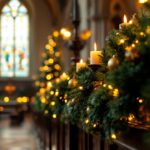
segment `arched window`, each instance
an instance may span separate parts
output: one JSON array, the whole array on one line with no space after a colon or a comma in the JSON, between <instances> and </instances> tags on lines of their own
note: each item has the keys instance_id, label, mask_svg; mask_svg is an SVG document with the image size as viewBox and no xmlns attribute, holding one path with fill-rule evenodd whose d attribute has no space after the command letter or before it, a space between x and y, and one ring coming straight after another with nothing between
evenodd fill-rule
<instances>
[{"instance_id":1,"label":"arched window","mask_svg":"<svg viewBox=\"0 0 150 150\"><path fill-rule=\"evenodd\" d=\"M11 0L6 4L5 4L1 11L0 16L0 77L27 77L29 74L29 20L28 11L27 9L21 1L17 0Z\"/></svg>"}]
</instances>

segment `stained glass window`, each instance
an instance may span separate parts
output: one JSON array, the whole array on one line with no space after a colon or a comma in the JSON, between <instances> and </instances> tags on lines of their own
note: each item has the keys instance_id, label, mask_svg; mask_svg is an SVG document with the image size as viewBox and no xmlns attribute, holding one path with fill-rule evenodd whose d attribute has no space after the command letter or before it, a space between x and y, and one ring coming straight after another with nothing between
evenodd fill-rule
<instances>
[{"instance_id":1,"label":"stained glass window","mask_svg":"<svg viewBox=\"0 0 150 150\"><path fill-rule=\"evenodd\" d=\"M29 74L29 20L28 11L26 7L18 0L11 0L2 8L0 16L0 76L3 77L27 77Z\"/></svg>"}]
</instances>

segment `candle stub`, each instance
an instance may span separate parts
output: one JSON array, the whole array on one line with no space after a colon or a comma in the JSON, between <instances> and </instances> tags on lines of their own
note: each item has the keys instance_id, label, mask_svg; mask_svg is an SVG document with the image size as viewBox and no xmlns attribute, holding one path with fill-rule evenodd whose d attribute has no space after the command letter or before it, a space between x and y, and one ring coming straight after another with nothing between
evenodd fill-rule
<instances>
[{"instance_id":1,"label":"candle stub","mask_svg":"<svg viewBox=\"0 0 150 150\"><path fill-rule=\"evenodd\" d=\"M84 62L83 61L81 58L80 62L76 63L76 70L77 72L81 69L86 67L86 63Z\"/></svg>"},{"instance_id":2,"label":"candle stub","mask_svg":"<svg viewBox=\"0 0 150 150\"><path fill-rule=\"evenodd\" d=\"M93 64L97 65L100 65L102 62L102 52L97 50L97 47L95 43L94 45L94 51L91 51L90 54L90 64L95 65Z\"/></svg>"}]
</instances>

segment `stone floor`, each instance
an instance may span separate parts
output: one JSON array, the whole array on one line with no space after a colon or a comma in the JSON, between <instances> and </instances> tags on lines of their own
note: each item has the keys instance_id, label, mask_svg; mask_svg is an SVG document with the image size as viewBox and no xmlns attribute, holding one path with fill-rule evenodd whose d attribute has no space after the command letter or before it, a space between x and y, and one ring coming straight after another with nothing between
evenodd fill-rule
<instances>
[{"instance_id":1,"label":"stone floor","mask_svg":"<svg viewBox=\"0 0 150 150\"><path fill-rule=\"evenodd\" d=\"M37 145L38 145L36 135L34 130L33 127L32 121L29 116L27 117L26 117L22 125L16 126L10 126L10 120L8 119L4 119L0 121L0 150L37 150L39 149Z\"/></svg>"}]
</instances>

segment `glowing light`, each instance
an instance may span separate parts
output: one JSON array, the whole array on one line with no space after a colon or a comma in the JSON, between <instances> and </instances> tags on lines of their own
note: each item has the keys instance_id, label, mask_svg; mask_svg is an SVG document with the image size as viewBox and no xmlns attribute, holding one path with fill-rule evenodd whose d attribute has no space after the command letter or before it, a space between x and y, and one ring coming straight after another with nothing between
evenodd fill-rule
<instances>
[{"instance_id":1,"label":"glowing light","mask_svg":"<svg viewBox=\"0 0 150 150\"><path fill-rule=\"evenodd\" d=\"M53 119L56 119L57 117L56 113L55 115L54 113L52 116Z\"/></svg>"},{"instance_id":2,"label":"glowing light","mask_svg":"<svg viewBox=\"0 0 150 150\"><path fill-rule=\"evenodd\" d=\"M46 74L46 79L49 80L51 80L53 78L53 74L48 74L47 76Z\"/></svg>"},{"instance_id":3,"label":"glowing light","mask_svg":"<svg viewBox=\"0 0 150 150\"><path fill-rule=\"evenodd\" d=\"M45 97L41 97L41 101L44 105L47 101Z\"/></svg>"},{"instance_id":4,"label":"glowing light","mask_svg":"<svg viewBox=\"0 0 150 150\"><path fill-rule=\"evenodd\" d=\"M68 29L64 28L63 27L60 31L61 34L64 40L66 40L70 39L71 35L71 33Z\"/></svg>"},{"instance_id":5,"label":"glowing light","mask_svg":"<svg viewBox=\"0 0 150 150\"><path fill-rule=\"evenodd\" d=\"M64 72L60 77L60 78L62 81L69 80L69 76Z\"/></svg>"},{"instance_id":6,"label":"glowing light","mask_svg":"<svg viewBox=\"0 0 150 150\"><path fill-rule=\"evenodd\" d=\"M97 51L97 45L95 41L94 46L94 50Z\"/></svg>"},{"instance_id":7,"label":"glowing light","mask_svg":"<svg viewBox=\"0 0 150 150\"><path fill-rule=\"evenodd\" d=\"M18 103L22 103L22 99L23 98L19 97L16 99Z\"/></svg>"},{"instance_id":8,"label":"glowing light","mask_svg":"<svg viewBox=\"0 0 150 150\"><path fill-rule=\"evenodd\" d=\"M128 121L131 121L136 118L135 117L133 114L129 114L128 119Z\"/></svg>"},{"instance_id":9,"label":"glowing light","mask_svg":"<svg viewBox=\"0 0 150 150\"><path fill-rule=\"evenodd\" d=\"M60 91L56 90L55 95L56 97L59 96L59 92Z\"/></svg>"},{"instance_id":10,"label":"glowing light","mask_svg":"<svg viewBox=\"0 0 150 150\"><path fill-rule=\"evenodd\" d=\"M129 24L133 24L133 20L131 20L130 19Z\"/></svg>"},{"instance_id":11,"label":"glowing light","mask_svg":"<svg viewBox=\"0 0 150 150\"><path fill-rule=\"evenodd\" d=\"M63 101L66 103L69 101L66 99Z\"/></svg>"},{"instance_id":12,"label":"glowing light","mask_svg":"<svg viewBox=\"0 0 150 150\"><path fill-rule=\"evenodd\" d=\"M48 60L49 64L53 64L54 63L54 59L51 58Z\"/></svg>"},{"instance_id":13,"label":"glowing light","mask_svg":"<svg viewBox=\"0 0 150 150\"><path fill-rule=\"evenodd\" d=\"M137 46L134 44L132 44L132 47L135 48Z\"/></svg>"},{"instance_id":14,"label":"glowing light","mask_svg":"<svg viewBox=\"0 0 150 150\"><path fill-rule=\"evenodd\" d=\"M115 136L117 135L113 133L111 136L111 138L115 140L117 137Z\"/></svg>"},{"instance_id":15,"label":"glowing light","mask_svg":"<svg viewBox=\"0 0 150 150\"><path fill-rule=\"evenodd\" d=\"M55 81L57 82L55 83L57 83L61 82L60 81L59 77L58 79L57 77Z\"/></svg>"},{"instance_id":16,"label":"glowing light","mask_svg":"<svg viewBox=\"0 0 150 150\"><path fill-rule=\"evenodd\" d=\"M112 85L108 85L108 89L112 90L113 89Z\"/></svg>"},{"instance_id":17,"label":"glowing light","mask_svg":"<svg viewBox=\"0 0 150 150\"><path fill-rule=\"evenodd\" d=\"M81 39L83 40L87 40L91 37L92 33L90 30L86 30L82 32L80 36Z\"/></svg>"},{"instance_id":18,"label":"glowing light","mask_svg":"<svg viewBox=\"0 0 150 150\"><path fill-rule=\"evenodd\" d=\"M50 91L50 95L54 95L54 91Z\"/></svg>"},{"instance_id":19,"label":"glowing light","mask_svg":"<svg viewBox=\"0 0 150 150\"><path fill-rule=\"evenodd\" d=\"M56 52L55 55L56 57L60 57L60 52Z\"/></svg>"},{"instance_id":20,"label":"glowing light","mask_svg":"<svg viewBox=\"0 0 150 150\"><path fill-rule=\"evenodd\" d=\"M79 90L83 90L84 89L83 86L79 86Z\"/></svg>"},{"instance_id":21,"label":"glowing light","mask_svg":"<svg viewBox=\"0 0 150 150\"><path fill-rule=\"evenodd\" d=\"M140 32L140 36L145 36L144 32Z\"/></svg>"},{"instance_id":22,"label":"glowing light","mask_svg":"<svg viewBox=\"0 0 150 150\"><path fill-rule=\"evenodd\" d=\"M88 119L86 119L85 122L85 124L89 124L90 120Z\"/></svg>"},{"instance_id":23,"label":"glowing light","mask_svg":"<svg viewBox=\"0 0 150 150\"><path fill-rule=\"evenodd\" d=\"M22 101L23 103L27 103L29 100L29 98L24 96L23 98L22 96Z\"/></svg>"},{"instance_id":24,"label":"glowing light","mask_svg":"<svg viewBox=\"0 0 150 150\"><path fill-rule=\"evenodd\" d=\"M128 22L127 17L128 16L124 15L123 20L125 24Z\"/></svg>"},{"instance_id":25,"label":"glowing light","mask_svg":"<svg viewBox=\"0 0 150 150\"><path fill-rule=\"evenodd\" d=\"M55 101L53 101L49 104L52 106L55 106L56 102L55 104Z\"/></svg>"},{"instance_id":26,"label":"glowing light","mask_svg":"<svg viewBox=\"0 0 150 150\"><path fill-rule=\"evenodd\" d=\"M124 38L123 40L122 38L120 41L120 44L124 44L125 42Z\"/></svg>"},{"instance_id":27,"label":"glowing light","mask_svg":"<svg viewBox=\"0 0 150 150\"><path fill-rule=\"evenodd\" d=\"M54 68L57 70L61 70L61 69L60 65L56 64L55 63Z\"/></svg>"},{"instance_id":28,"label":"glowing light","mask_svg":"<svg viewBox=\"0 0 150 150\"><path fill-rule=\"evenodd\" d=\"M106 87L107 85L108 84L103 84L103 87Z\"/></svg>"},{"instance_id":29,"label":"glowing light","mask_svg":"<svg viewBox=\"0 0 150 150\"><path fill-rule=\"evenodd\" d=\"M140 42L137 40L134 42L137 44Z\"/></svg>"},{"instance_id":30,"label":"glowing light","mask_svg":"<svg viewBox=\"0 0 150 150\"><path fill-rule=\"evenodd\" d=\"M139 3L143 4L144 3L148 2L148 0L139 0Z\"/></svg>"},{"instance_id":31,"label":"glowing light","mask_svg":"<svg viewBox=\"0 0 150 150\"><path fill-rule=\"evenodd\" d=\"M4 97L4 102L7 103L10 101L9 97Z\"/></svg>"},{"instance_id":32,"label":"glowing light","mask_svg":"<svg viewBox=\"0 0 150 150\"><path fill-rule=\"evenodd\" d=\"M49 91L52 87L53 86L51 82L49 82L51 81L47 82L47 88Z\"/></svg>"},{"instance_id":33,"label":"glowing light","mask_svg":"<svg viewBox=\"0 0 150 150\"><path fill-rule=\"evenodd\" d=\"M138 97L137 99L140 104L142 104L144 101L144 99Z\"/></svg>"},{"instance_id":34,"label":"glowing light","mask_svg":"<svg viewBox=\"0 0 150 150\"><path fill-rule=\"evenodd\" d=\"M114 97L118 97L119 95L119 90L118 89L114 89L113 91L113 95Z\"/></svg>"},{"instance_id":35,"label":"glowing light","mask_svg":"<svg viewBox=\"0 0 150 150\"><path fill-rule=\"evenodd\" d=\"M97 126L97 124L93 124L93 128L96 128Z\"/></svg>"},{"instance_id":36,"label":"glowing light","mask_svg":"<svg viewBox=\"0 0 150 150\"><path fill-rule=\"evenodd\" d=\"M0 106L0 112L4 111L4 107Z\"/></svg>"},{"instance_id":37,"label":"glowing light","mask_svg":"<svg viewBox=\"0 0 150 150\"><path fill-rule=\"evenodd\" d=\"M48 110L46 110L45 109L44 114L48 114Z\"/></svg>"},{"instance_id":38,"label":"glowing light","mask_svg":"<svg viewBox=\"0 0 150 150\"><path fill-rule=\"evenodd\" d=\"M39 90L40 94L44 94L45 92L45 88L40 88L40 92Z\"/></svg>"},{"instance_id":39,"label":"glowing light","mask_svg":"<svg viewBox=\"0 0 150 150\"><path fill-rule=\"evenodd\" d=\"M53 34L54 37L58 37L59 36L59 32L58 31L54 31Z\"/></svg>"}]
</instances>

